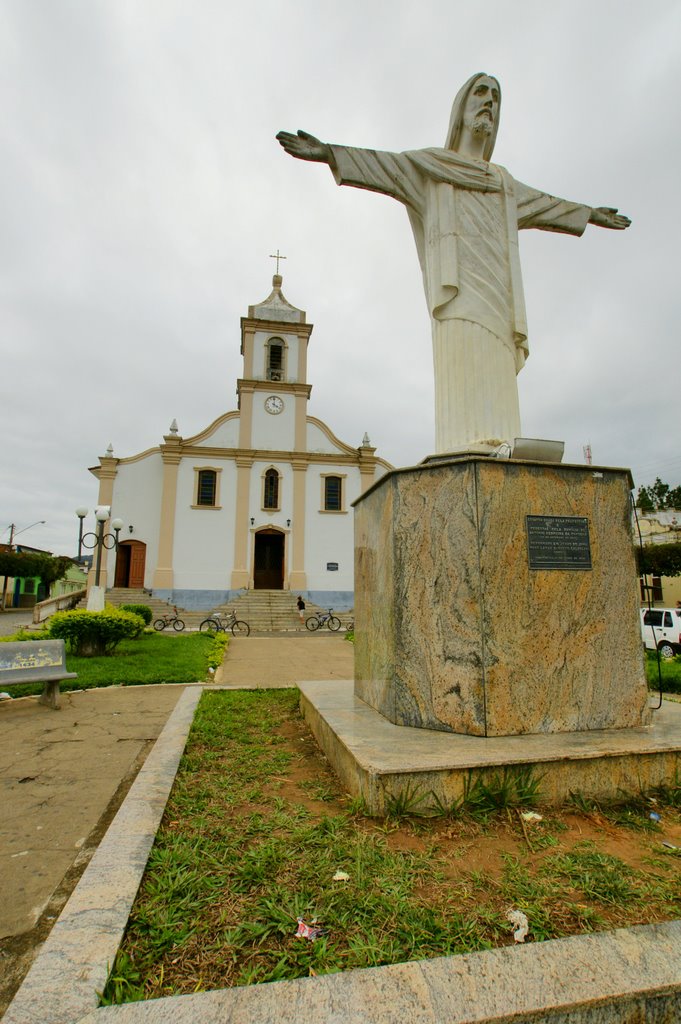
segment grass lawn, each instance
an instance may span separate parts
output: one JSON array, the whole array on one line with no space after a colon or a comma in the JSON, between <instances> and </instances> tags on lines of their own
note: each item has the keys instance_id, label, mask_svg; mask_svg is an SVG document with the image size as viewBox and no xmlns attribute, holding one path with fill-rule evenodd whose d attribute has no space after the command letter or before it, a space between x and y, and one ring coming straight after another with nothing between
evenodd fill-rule
<instances>
[{"instance_id":1,"label":"grass lawn","mask_svg":"<svg viewBox=\"0 0 681 1024\"><path fill-rule=\"evenodd\" d=\"M522 820L520 808L493 809L481 799L453 817L371 819L340 788L299 713L297 690L210 692L203 695L175 783L103 1002L123 1002L453 954L514 943L508 909L520 910L529 918L528 942L681 916L681 857L661 841L681 847L681 788L607 808L583 801L562 810L541 811L541 821ZM295 935L298 918L321 924L326 932L312 941ZM661 815L661 825L649 819L651 807Z\"/></svg>"},{"instance_id":2,"label":"grass lawn","mask_svg":"<svg viewBox=\"0 0 681 1024\"><path fill-rule=\"evenodd\" d=\"M662 691L669 693L681 693L681 657L677 656L668 660L660 659L660 670L662 681ZM646 662L646 673L649 686L653 689L659 689L658 660L656 652L646 652L645 658Z\"/></svg>"},{"instance_id":3,"label":"grass lawn","mask_svg":"<svg viewBox=\"0 0 681 1024\"><path fill-rule=\"evenodd\" d=\"M67 671L78 673L78 679L60 682L60 690L66 691L113 685L131 685L169 683L185 683L208 680L210 666L216 667L222 659L225 643L225 635L196 633L170 636L155 632L145 632L140 638L121 642L112 655L104 657L80 657L67 653L66 658ZM42 693L42 682L23 686L12 686L9 692L15 697Z\"/></svg>"}]
</instances>

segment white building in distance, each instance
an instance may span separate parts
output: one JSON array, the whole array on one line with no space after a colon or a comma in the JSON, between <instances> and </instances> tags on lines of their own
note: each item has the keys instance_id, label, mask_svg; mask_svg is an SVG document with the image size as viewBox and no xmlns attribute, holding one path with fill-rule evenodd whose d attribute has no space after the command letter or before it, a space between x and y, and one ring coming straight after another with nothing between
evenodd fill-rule
<instances>
[{"instance_id":1,"label":"white building in distance","mask_svg":"<svg viewBox=\"0 0 681 1024\"><path fill-rule=\"evenodd\" d=\"M306 313L290 304L281 292L282 276L274 275L272 293L240 319L243 375L237 382L238 410L226 412L194 437L181 438L175 420L159 446L125 458L115 458L111 450L90 470L99 480L99 504L111 506L111 515L125 521L118 550L108 552L103 585L151 589L155 595L187 609L210 609L235 598L244 589L291 590L316 603L342 610L353 606L353 511L350 504L392 466L377 456L366 435L359 449L340 441L324 422L306 413L312 386L307 381L307 351L313 325L306 322Z\"/></svg>"}]
</instances>

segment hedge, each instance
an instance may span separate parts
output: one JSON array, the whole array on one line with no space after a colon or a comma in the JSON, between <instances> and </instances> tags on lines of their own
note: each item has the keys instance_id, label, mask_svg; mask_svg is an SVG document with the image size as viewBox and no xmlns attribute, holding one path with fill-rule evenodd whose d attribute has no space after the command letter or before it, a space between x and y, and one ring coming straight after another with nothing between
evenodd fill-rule
<instances>
[{"instance_id":1,"label":"hedge","mask_svg":"<svg viewBox=\"0 0 681 1024\"><path fill-rule=\"evenodd\" d=\"M152 609L149 606L141 604L125 604L120 606L120 610L131 612L138 615L143 618L146 625L150 625L153 617Z\"/></svg>"},{"instance_id":2,"label":"hedge","mask_svg":"<svg viewBox=\"0 0 681 1024\"><path fill-rule=\"evenodd\" d=\"M49 621L48 630L51 637L64 639L72 653L83 656L99 656L112 654L120 640L137 638L144 632L145 624L144 619L139 615L129 611L106 609L100 612L70 611L57 613Z\"/></svg>"}]
</instances>

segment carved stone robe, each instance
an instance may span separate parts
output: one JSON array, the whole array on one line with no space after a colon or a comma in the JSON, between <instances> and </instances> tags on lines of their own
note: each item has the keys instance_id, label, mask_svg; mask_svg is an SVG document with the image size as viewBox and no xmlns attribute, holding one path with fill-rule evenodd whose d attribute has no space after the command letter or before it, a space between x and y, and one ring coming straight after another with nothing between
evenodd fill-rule
<instances>
[{"instance_id":1,"label":"carved stone robe","mask_svg":"<svg viewBox=\"0 0 681 1024\"><path fill-rule=\"evenodd\" d=\"M435 378L436 447L438 453L514 439L521 432L515 375L522 367L528 352L526 320L518 245L518 229L532 227L581 236L589 221L591 207L562 200L518 182L501 166L468 160L446 149L429 149L398 154L332 145L332 170L337 183L377 191L397 199L406 206L417 247L432 326Z\"/></svg>"}]
</instances>

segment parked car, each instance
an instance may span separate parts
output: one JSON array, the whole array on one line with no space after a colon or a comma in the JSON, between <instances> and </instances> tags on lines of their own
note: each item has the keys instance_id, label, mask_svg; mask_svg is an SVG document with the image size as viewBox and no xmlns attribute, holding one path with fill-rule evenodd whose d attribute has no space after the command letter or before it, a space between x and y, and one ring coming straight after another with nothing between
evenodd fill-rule
<instances>
[{"instance_id":1,"label":"parked car","mask_svg":"<svg viewBox=\"0 0 681 1024\"><path fill-rule=\"evenodd\" d=\"M652 609L641 609L641 626L644 645L649 650L659 650L661 657L670 658L677 654L681 653L681 608L654 608Z\"/></svg>"}]
</instances>

